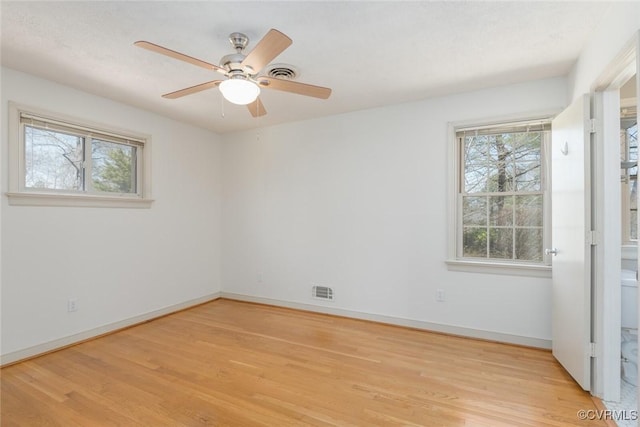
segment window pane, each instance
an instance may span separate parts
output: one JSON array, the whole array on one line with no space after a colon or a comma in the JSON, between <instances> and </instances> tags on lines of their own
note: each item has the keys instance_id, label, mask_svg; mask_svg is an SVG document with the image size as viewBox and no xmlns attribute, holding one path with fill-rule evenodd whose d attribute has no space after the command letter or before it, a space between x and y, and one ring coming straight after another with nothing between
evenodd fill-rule
<instances>
[{"instance_id":1,"label":"window pane","mask_svg":"<svg viewBox=\"0 0 640 427\"><path fill-rule=\"evenodd\" d=\"M626 130L626 137L629 149L629 161L638 161L638 127L637 123ZM629 169L629 174L634 176L637 175L638 169L636 165L635 167Z\"/></svg>"},{"instance_id":2,"label":"window pane","mask_svg":"<svg viewBox=\"0 0 640 427\"><path fill-rule=\"evenodd\" d=\"M488 170L487 167L487 144L488 136L469 136L464 138L464 178L465 186L464 190L466 193L485 192L487 187Z\"/></svg>"},{"instance_id":3,"label":"window pane","mask_svg":"<svg viewBox=\"0 0 640 427\"><path fill-rule=\"evenodd\" d=\"M542 226L543 216L543 195L531 195L529 196L515 196L516 204L516 209L515 213L516 221L515 226Z\"/></svg>"},{"instance_id":4,"label":"window pane","mask_svg":"<svg viewBox=\"0 0 640 427\"><path fill-rule=\"evenodd\" d=\"M638 240L637 223L637 177L638 167L636 166L628 170L631 179L630 192L630 203L630 234L629 238L632 240ZM638 126L637 123L627 129L627 139L629 146L629 161L638 161Z\"/></svg>"},{"instance_id":5,"label":"window pane","mask_svg":"<svg viewBox=\"0 0 640 427\"><path fill-rule=\"evenodd\" d=\"M540 163L541 159L541 154L542 132L524 132L513 134L515 139L515 151L514 158L516 162L533 162Z\"/></svg>"},{"instance_id":6,"label":"window pane","mask_svg":"<svg viewBox=\"0 0 640 427\"><path fill-rule=\"evenodd\" d=\"M515 185L516 191L541 191L541 167L540 162L516 162L515 167Z\"/></svg>"},{"instance_id":7,"label":"window pane","mask_svg":"<svg viewBox=\"0 0 640 427\"><path fill-rule=\"evenodd\" d=\"M506 259L513 259L513 228L489 228L489 258Z\"/></svg>"},{"instance_id":8,"label":"window pane","mask_svg":"<svg viewBox=\"0 0 640 427\"><path fill-rule=\"evenodd\" d=\"M491 196L489 199L490 208L489 215L489 219L490 225L497 226L508 226L513 225L513 196Z\"/></svg>"},{"instance_id":9,"label":"window pane","mask_svg":"<svg viewBox=\"0 0 640 427\"><path fill-rule=\"evenodd\" d=\"M83 191L83 170L82 166L84 139L78 136L29 126L25 126L25 188Z\"/></svg>"},{"instance_id":10,"label":"window pane","mask_svg":"<svg viewBox=\"0 0 640 427\"><path fill-rule=\"evenodd\" d=\"M541 191L541 156L542 132L524 132L515 134L516 144L514 157L515 161L515 183L516 191Z\"/></svg>"},{"instance_id":11,"label":"window pane","mask_svg":"<svg viewBox=\"0 0 640 427\"><path fill-rule=\"evenodd\" d=\"M632 240L638 240L637 225L637 179L633 179L629 185L630 193L630 230L630 234L629 238Z\"/></svg>"},{"instance_id":12,"label":"window pane","mask_svg":"<svg viewBox=\"0 0 640 427\"><path fill-rule=\"evenodd\" d=\"M107 141L96 140L92 140L92 174L93 186L97 191L120 193L136 193L136 147Z\"/></svg>"},{"instance_id":13,"label":"window pane","mask_svg":"<svg viewBox=\"0 0 640 427\"><path fill-rule=\"evenodd\" d=\"M507 192L513 190L513 179L514 175L513 164L513 138L511 134L500 134L496 135L491 135L489 141L489 172L487 187L487 191L492 192Z\"/></svg>"},{"instance_id":14,"label":"window pane","mask_svg":"<svg viewBox=\"0 0 640 427\"><path fill-rule=\"evenodd\" d=\"M487 254L487 229L478 227L465 227L463 234L463 257L481 257L486 258Z\"/></svg>"},{"instance_id":15,"label":"window pane","mask_svg":"<svg viewBox=\"0 0 640 427\"><path fill-rule=\"evenodd\" d=\"M465 196L463 199L463 225L467 226L469 225L486 226L487 222L487 197L481 197Z\"/></svg>"},{"instance_id":16,"label":"window pane","mask_svg":"<svg viewBox=\"0 0 640 427\"><path fill-rule=\"evenodd\" d=\"M514 168L512 163L506 163L502 161L491 162L488 168L487 191L490 192L509 192L514 190L514 182L513 178L514 174Z\"/></svg>"},{"instance_id":17,"label":"window pane","mask_svg":"<svg viewBox=\"0 0 640 427\"><path fill-rule=\"evenodd\" d=\"M516 240L515 244L516 248L516 259L536 261L543 262L543 233L541 228L534 228L530 229L516 229Z\"/></svg>"}]
</instances>

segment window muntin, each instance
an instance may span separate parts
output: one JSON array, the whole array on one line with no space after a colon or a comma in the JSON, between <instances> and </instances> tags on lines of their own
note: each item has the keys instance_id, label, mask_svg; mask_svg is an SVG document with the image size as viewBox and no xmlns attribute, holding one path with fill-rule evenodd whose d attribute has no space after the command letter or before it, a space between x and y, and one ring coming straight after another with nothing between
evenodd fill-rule
<instances>
[{"instance_id":1,"label":"window muntin","mask_svg":"<svg viewBox=\"0 0 640 427\"><path fill-rule=\"evenodd\" d=\"M543 264L545 260L543 252L545 237L545 191L546 187L544 153L550 137L550 122L523 123L463 129L456 132L459 157L460 187L458 191L458 231L457 259L463 259L532 264Z\"/></svg>"}]
</instances>

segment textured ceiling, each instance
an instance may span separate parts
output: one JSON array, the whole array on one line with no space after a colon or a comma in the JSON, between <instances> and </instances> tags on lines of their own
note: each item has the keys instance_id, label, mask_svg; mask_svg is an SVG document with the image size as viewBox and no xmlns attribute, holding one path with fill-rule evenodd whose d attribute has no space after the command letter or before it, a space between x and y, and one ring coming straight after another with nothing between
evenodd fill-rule
<instances>
[{"instance_id":1,"label":"textured ceiling","mask_svg":"<svg viewBox=\"0 0 640 427\"><path fill-rule=\"evenodd\" d=\"M462 2L458 1L390 2L272 2L213 1L205 2L82 2L12 2L3 0L0 4L2 65L151 111L221 133L423 99L429 97L548 77L566 75L597 24L615 3L609 2ZM162 99L162 94L218 78L216 73L132 46L136 40L146 40L216 64L222 56L234 52L227 39L230 32L244 32L251 39L248 51L272 27L293 38L293 44L273 61L294 65L300 72L298 81L333 88L333 93L327 101L282 92L263 90L261 98L269 115L254 120L245 108L223 102L217 88L174 100Z\"/></svg>"}]
</instances>

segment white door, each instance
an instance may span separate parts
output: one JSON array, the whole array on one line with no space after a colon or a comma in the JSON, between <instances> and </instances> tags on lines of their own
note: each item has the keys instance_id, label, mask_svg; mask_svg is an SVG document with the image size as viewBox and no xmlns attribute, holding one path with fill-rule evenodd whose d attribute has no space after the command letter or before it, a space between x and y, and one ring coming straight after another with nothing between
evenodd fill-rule
<instances>
[{"instance_id":1,"label":"white door","mask_svg":"<svg viewBox=\"0 0 640 427\"><path fill-rule=\"evenodd\" d=\"M554 356L580 385L584 390L590 390L591 376L590 344L591 340L591 246L588 238L591 225L590 182L590 133L587 127L590 122L590 111L589 96L584 95L554 119L552 126L551 168L552 172L552 245L554 254L552 256L553 277L552 296L552 351Z\"/></svg>"}]
</instances>

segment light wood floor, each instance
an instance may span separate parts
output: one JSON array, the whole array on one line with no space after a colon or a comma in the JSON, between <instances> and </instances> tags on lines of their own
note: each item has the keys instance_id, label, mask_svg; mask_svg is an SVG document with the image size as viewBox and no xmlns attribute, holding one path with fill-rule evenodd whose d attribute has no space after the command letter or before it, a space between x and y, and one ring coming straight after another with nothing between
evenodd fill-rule
<instances>
[{"instance_id":1,"label":"light wood floor","mask_svg":"<svg viewBox=\"0 0 640 427\"><path fill-rule=\"evenodd\" d=\"M1 426L228 426L493 426L551 426L606 425L602 422L578 420L578 410L596 410L590 398L571 379L547 351L473 340L361 321L227 300L219 300L12 366L1 369Z\"/></svg>"}]
</instances>

